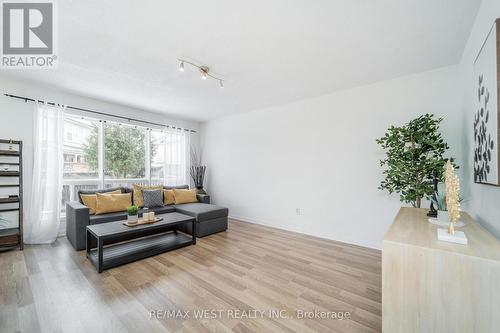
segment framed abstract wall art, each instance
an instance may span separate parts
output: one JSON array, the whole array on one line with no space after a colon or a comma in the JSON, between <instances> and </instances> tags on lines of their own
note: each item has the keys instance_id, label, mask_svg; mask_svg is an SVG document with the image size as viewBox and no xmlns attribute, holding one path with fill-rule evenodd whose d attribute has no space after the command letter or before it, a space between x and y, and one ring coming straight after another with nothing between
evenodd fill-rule
<instances>
[{"instance_id":1,"label":"framed abstract wall art","mask_svg":"<svg viewBox=\"0 0 500 333\"><path fill-rule=\"evenodd\" d=\"M474 71L476 83L476 106L474 118L474 182L479 183L500 186L500 174L499 163L500 159L498 146L500 134L500 114L499 116L500 95L500 19L497 19L488 34L474 62Z\"/></svg>"}]
</instances>

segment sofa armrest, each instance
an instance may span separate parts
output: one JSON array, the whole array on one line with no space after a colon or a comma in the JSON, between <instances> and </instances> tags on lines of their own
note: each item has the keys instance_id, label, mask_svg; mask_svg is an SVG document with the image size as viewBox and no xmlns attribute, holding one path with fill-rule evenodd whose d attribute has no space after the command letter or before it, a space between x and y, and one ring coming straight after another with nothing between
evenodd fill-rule
<instances>
[{"instance_id":1,"label":"sofa armrest","mask_svg":"<svg viewBox=\"0 0 500 333\"><path fill-rule=\"evenodd\" d=\"M66 235L68 239L73 246L77 250L82 250L86 248L86 226L89 225L89 208L79 202L73 201L66 204Z\"/></svg>"},{"instance_id":2,"label":"sofa armrest","mask_svg":"<svg viewBox=\"0 0 500 333\"><path fill-rule=\"evenodd\" d=\"M198 202L203 203L210 204L210 195L206 194L197 194L197 198Z\"/></svg>"}]
</instances>

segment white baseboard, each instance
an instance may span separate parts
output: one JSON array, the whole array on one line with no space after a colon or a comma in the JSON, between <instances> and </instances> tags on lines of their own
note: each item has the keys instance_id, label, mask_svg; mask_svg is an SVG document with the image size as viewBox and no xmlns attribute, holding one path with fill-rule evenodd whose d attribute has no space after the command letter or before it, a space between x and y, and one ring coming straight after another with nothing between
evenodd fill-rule
<instances>
[{"instance_id":1,"label":"white baseboard","mask_svg":"<svg viewBox=\"0 0 500 333\"><path fill-rule=\"evenodd\" d=\"M325 237L325 235L321 235L313 232L305 232L288 226L278 225L263 221L248 217L235 215L230 215L229 218L249 223L251 223L282 230L294 232L305 235L316 237L322 239L330 240L345 243L367 248L378 250L380 250L380 248L369 246L351 240L347 240L330 237ZM66 219L61 219L58 233L58 237L62 237L66 236Z\"/></svg>"},{"instance_id":2,"label":"white baseboard","mask_svg":"<svg viewBox=\"0 0 500 333\"><path fill-rule=\"evenodd\" d=\"M280 230L289 231L305 235L316 237L320 239L329 240L344 243L375 250L381 250L380 246L378 248L350 240L339 239L331 237L325 237L325 235L321 235L313 232L305 232L301 230L287 226L272 224L268 222L263 221L248 217L241 216L235 215L230 215L229 218L230 219L238 220L244 222L256 224L272 228L275 228Z\"/></svg>"}]
</instances>

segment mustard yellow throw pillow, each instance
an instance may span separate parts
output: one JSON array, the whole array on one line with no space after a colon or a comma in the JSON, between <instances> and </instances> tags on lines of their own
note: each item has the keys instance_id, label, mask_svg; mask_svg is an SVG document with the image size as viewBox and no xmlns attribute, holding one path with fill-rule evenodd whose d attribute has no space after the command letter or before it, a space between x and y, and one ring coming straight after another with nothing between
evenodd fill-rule
<instances>
[{"instance_id":1,"label":"mustard yellow throw pillow","mask_svg":"<svg viewBox=\"0 0 500 333\"><path fill-rule=\"evenodd\" d=\"M96 198L97 200L96 194L91 194L87 195L85 194L81 194L80 196L82 201L85 206L89 208L89 214L95 214L96 210L96 204L97 206ZM114 191L102 193L103 194L107 195L112 194L121 194L121 190L116 190Z\"/></svg>"},{"instance_id":2,"label":"mustard yellow throw pillow","mask_svg":"<svg viewBox=\"0 0 500 333\"><path fill-rule=\"evenodd\" d=\"M132 205L131 193L121 194L107 194L109 195L97 193L96 196L97 205L96 206L96 215L108 213L126 211L128 207Z\"/></svg>"},{"instance_id":3,"label":"mustard yellow throw pillow","mask_svg":"<svg viewBox=\"0 0 500 333\"><path fill-rule=\"evenodd\" d=\"M143 207L144 205L144 200L142 192L142 190L146 189L149 190L162 190L164 186L160 185L149 185L133 184L133 199L134 205L138 206L139 207Z\"/></svg>"},{"instance_id":4,"label":"mustard yellow throw pillow","mask_svg":"<svg viewBox=\"0 0 500 333\"><path fill-rule=\"evenodd\" d=\"M173 189L174 196L175 200L175 204L180 204L197 202L196 189L186 190L188 189Z\"/></svg>"},{"instance_id":5,"label":"mustard yellow throw pillow","mask_svg":"<svg viewBox=\"0 0 500 333\"><path fill-rule=\"evenodd\" d=\"M173 190L163 190L163 194L164 202L165 205L170 205L175 203L175 199Z\"/></svg>"}]
</instances>

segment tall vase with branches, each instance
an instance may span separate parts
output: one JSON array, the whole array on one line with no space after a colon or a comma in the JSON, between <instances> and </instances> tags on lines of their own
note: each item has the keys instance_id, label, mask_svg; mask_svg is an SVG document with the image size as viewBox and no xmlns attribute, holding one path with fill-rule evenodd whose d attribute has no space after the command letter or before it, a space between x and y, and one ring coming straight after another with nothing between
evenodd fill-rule
<instances>
[{"instance_id":1,"label":"tall vase with branches","mask_svg":"<svg viewBox=\"0 0 500 333\"><path fill-rule=\"evenodd\" d=\"M430 199L434 191L433 184L434 176L441 182L444 177L444 167L447 161L444 155L449 148L439 131L439 126L443 119L437 118L430 114L425 114L400 127L391 126L383 137L375 141L386 151L386 158L380 161L380 165L384 168L384 178L380 184L379 189L394 193L398 193L402 202L408 203L415 207L420 208L422 198Z\"/></svg>"},{"instance_id":2,"label":"tall vase with branches","mask_svg":"<svg viewBox=\"0 0 500 333\"><path fill-rule=\"evenodd\" d=\"M202 164L202 156L201 151L196 148L197 147L192 146L190 152L191 163L190 172L191 177L197 190L197 193L202 194L206 194L204 187L204 182L206 170L206 166Z\"/></svg>"}]
</instances>

